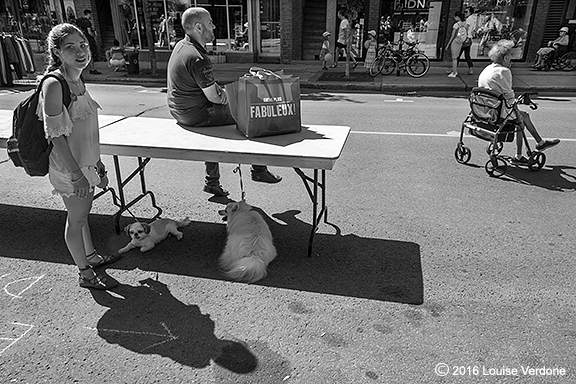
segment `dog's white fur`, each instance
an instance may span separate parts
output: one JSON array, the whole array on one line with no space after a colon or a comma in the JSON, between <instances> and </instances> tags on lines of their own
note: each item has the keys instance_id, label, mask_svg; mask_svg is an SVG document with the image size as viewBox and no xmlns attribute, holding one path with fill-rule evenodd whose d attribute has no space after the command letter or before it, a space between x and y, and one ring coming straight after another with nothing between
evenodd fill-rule
<instances>
[{"instance_id":1,"label":"dog's white fur","mask_svg":"<svg viewBox=\"0 0 576 384\"><path fill-rule=\"evenodd\" d=\"M219 259L219 263L226 276L234 280L251 283L258 281L267 275L267 266L278 255L273 243L273 239L269 227L258 212L252 211L252 207L243 200L239 202L230 202L225 209L218 212L227 219L227 229L228 235L225 248Z\"/></svg>"},{"instance_id":2,"label":"dog's white fur","mask_svg":"<svg viewBox=\"0 0 576 384\"><path fill-rule=\"evenodd\" d=\"M118 253L124 253L138 247L142 253L150 250L158 243L166 238L169 234L173 234L179 241L183 237L183 233L177 230L180 228L189 225L191 221L188 217L181 221L177 221L170 219L158 219L151 223L150 224L137 222L131 224L125 227L125 233L133 239L124 247L119 250Z\"/></svg>"}]
</instances>

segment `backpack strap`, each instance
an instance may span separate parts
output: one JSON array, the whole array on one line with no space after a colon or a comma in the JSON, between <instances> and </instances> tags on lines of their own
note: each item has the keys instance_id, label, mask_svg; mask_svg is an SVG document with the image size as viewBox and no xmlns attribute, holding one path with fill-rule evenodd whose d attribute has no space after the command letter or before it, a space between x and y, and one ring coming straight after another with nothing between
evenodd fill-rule
<instances>
[{"instance_id":1,"label":"backpack strap","mask_svg":"<svg viewBox=\"0 0 576 384\"><path fill-rule=\"evenodd\" d=\"M44 76L41 80L38 86L38 90L41 90L42 85L45 80L50 77L56 78L60 83L62 88L62 92L63 104L66 109L70 106L72 100L71 96L71 92L68 84L66 80L61 73L57 72L50 72Z\"/></svg>"}]
</instances>

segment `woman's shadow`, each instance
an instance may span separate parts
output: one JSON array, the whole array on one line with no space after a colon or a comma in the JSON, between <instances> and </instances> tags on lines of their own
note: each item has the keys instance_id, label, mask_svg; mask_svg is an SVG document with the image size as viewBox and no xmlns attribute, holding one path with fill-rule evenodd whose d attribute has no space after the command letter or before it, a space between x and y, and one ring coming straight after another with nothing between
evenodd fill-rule
<instances>
[{"instance_id":1,"label":"woman's shadow","mask_svg":"<svg viewBox=\"0 0 576 384\"><path fill-rule=\"evenodd\" d=\"M220 366L236 373L245 374L254 371L258 365L257 357L241 342L216 338L214 331L214 323L208 314L202 314L198 306L185 304L176 299L162 282L148 278L141 281L139 286L121 285L114 290L115 296L105 291L90 291L97 303L110 308L98 322L97 329L98 335L111 344L117 344L129 350L142 354L155 354L169 358L181 364L196 368L203 368L208 366L212 360Z\"/></svg>"}]
</instances>

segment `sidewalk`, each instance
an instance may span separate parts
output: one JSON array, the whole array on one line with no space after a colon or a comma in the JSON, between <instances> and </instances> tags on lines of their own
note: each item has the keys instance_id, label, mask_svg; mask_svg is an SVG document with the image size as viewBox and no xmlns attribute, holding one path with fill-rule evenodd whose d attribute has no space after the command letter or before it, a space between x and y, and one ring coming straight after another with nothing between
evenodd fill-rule
<instances>
[{"instance_id":1,"label":"sidewalk","mask_svg":"<svg viewBox=\"0 0 576 384\"><path fill-rule=\"evenodd\" d=\"M488 62L477 62L474 75L466 75L465 63L461 63L460 70L461 75L457 78L448 78L446 72L449 64L442 62L431 62L431 67L428 73L421 78L412 78L406 73L402 73L398 76L394 73L388 76L379 75L373 78L368 75L361 63L355 70L351 70L351 76L347 80L344 76L344 63L340 63L339 68L323 71L317 61L296 61L289 64L231 63L219 63L213 65L216 80L221 84L233 82L246 73L253 66L259 66L275 71L283 69L286 74L291 74L300 78L302 88L341 91L367 91L389 93L454 92L454 93L469 92L476 84L478 75ZM565 72L556 70L544 71L534 71L526 64L517 64L512 67L514 88L517 93L526 92L549 92L557 93L576 92L576 71ZM125 83L166 85L166 69L157 69L157 76L152 75L148 64L140 65L140 73L128 75L126 71L115 72L104 62L96 62L96 68L103 74L99 75L90 75L87 70L84 76L86 81L101 83Z\"/></svg>"}]
</instances>

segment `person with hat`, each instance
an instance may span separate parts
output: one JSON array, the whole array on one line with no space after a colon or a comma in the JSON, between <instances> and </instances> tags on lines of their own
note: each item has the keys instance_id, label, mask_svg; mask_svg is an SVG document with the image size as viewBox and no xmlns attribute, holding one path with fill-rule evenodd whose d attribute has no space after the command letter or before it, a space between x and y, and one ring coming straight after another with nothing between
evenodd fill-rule
<instances>
[{"instance_id":1,"label":"person with hat","mask_svg":"<svg viewBox=\"0 0 576 384\"><path fill-rule=\"evenodd\" d=\"M562 27L559 31L559 36L557 39L548 42L547 47L540 48L537 52L536 63L532 67L535 69L541 69L547 66L554 61L554 58L557 51L567 49L569 42L569 38L568 34L569 30L568 27Z\"/></svg>"},{"instance_id":2,"label":"person with hat","mask_svg":"<svg viewBox=\"0 0 576 384\"><path fill-rule=\"evenodd\" d=\"M322 62L322 67L323 71L328 69L327 62L327 55L331 55L332 57L332 53L330 50L330 46L329 37L331 36L330 32L326 31L322 34L323 38L323 41L322 46L319 57ZM328 56L329 60L330 56Z\"/></svg>"},{"instance_id":3,"label":"person with hat","mask_svg":"<svg viewBox=\"0 0 576 384\"><path fill-rule=\"evenodd\" d=\"M364 46L366 49L366 55L364 63L364 67L369 71L370 67L371 67L376 56L377 40L377 35L375 30L369 30L368 33L368 39L364 42Z\"/></svg>"}]
</instances>

